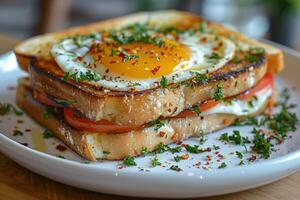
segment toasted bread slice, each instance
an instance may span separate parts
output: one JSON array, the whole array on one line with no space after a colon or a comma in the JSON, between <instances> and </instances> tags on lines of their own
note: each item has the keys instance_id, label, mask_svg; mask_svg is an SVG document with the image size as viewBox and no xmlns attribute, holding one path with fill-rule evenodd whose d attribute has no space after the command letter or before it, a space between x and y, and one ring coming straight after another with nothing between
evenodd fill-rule
<instances>
[{"instance_id":1,"label":"toasted bread slice","mask_svg":"<svg viewBox=\"0 0 300 200\"><path fill-rule=\"evenodd\" d=\"M144 12L118 18L94 23L69 29L59 32L42 35L26 40L15 47L14 51L21 68L27 71L29 62L33 58L45 60L49 61L53 61L50 51L52 47L51 46L67 36L70 36L78 34L89 34L93 32L107 29L118 28L134 23L143 23L147 22L161 26L194 27L198 26L200 22L208 22L208 29L214 30L217 35L223 36L234 41L242 47L257 47L264 48L266 52L268 71L276 73L281 71L283 68L283 52L276 48L251 39L237 32L231 30L219 24L211 22L198 16L193 15L189 13L169 10L171 11Z\"/></svg>"},{"instance_id":2,"label":"toasted bread slice","mask_svg":"<svg viewBox=\"0 0 300 200\"><path fill-rule=\"evenodd\" d=\"M54 133L54 135L60 139L73 150L83 157L89 160L95 161L100 159L113 160L121 159L129 155L136 156L140 155L143 149L146 148L150 151L155 150L160 143L164 144L168 144L194 136L199 136L221 129L230 125L238 118L242 119L244 118L229 114L212 114L204 116L199 116L183 118L175 118L170 120L168 126L172 131L166 130L164 136L151 127L136 131L132 131L124 133L96 133L77 130L71 127L66 123L61 115L51 115L46 120L43 116L44 106L35 100L32 95L32 91L27 80L21 78L17 90L17 104L30 116L39 123ZM264 111L268 102L266 102L254 115L256 115Z\"/></svg>"},{"instance_id":3,"label":"toasted bread slice","mask_svg":"<svg viewBox=\"0 0 300 200\"><path fill-rule=\"evenodd\" d=\"M30 79L32 88L38 91L46 93L49 97L61 99L65 100L69 102L69 106L76 109L92 121L97 121L101 119L105 119L120 125L125 125L129 124L138 125L144 124L160 117L170 117L175 116L185 109L189 109L196 104L200 104L205 101L212 98L215 93L218 83L222 88L222 93L224 97L234 96L252 87L265 75L267 68L264 57L259 57L259 61L251 62L244 61L238 64L229 63L224 67L217 71L208 75L208 79L207 83L189 83L194 85L192 86L183 84L152 90L145 91L137 94L115 92L105 93L101 90L98 90L89 85L80 85L77 83L63 80L58 76L42 68L46 68L44 62L33 62L30 67Z\"/></svg>"}]
</instances>

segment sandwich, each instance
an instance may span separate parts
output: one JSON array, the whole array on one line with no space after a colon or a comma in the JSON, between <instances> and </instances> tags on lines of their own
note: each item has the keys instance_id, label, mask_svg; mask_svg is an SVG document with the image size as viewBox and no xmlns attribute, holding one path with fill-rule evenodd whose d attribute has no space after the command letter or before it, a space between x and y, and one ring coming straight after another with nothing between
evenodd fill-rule
<instances>
[{"instance_id":1,"label":"sandwich","mask_svg":"<svg viewBox=\"0 0 300 200\"><path fill-rule=\"evenodd\" d=\"M152 152L161 144L179 143L190 137L201 137L206 134L229 126L237 120L241 120L261 114L272 112L274 97L274 75L283 69L283 52L272 46L256 41L223 26L186 12L171 11L140 13L69 29L59 32L37 36L20 43L14 50L18 62L21 68L29 73L29 77L19 79L16 96L17 105L36 121L49 130L73 150L86 159L93 161L102 160L117 160L132 156L138 156L147 151Z\"/></svg>"}]
</instances>

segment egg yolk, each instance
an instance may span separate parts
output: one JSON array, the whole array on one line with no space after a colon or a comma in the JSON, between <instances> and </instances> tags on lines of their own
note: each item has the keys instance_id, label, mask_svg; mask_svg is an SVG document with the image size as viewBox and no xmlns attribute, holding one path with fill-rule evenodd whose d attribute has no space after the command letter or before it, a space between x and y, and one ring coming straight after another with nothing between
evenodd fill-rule
<instances>
[{"instance_id":1,"label":"egg yolk","mask_svg":"<svg viewBox=\"0 0 300 200\"><path fill-rule=\"evenodd\" d=\"M96 62L101 63L104 67L106 73L112 73L116 75L120 75L125 77L139 79L144 79L155 78L168 75L174 72L184 68L184 61L189 60L190 56L190 50L184 45L174 41L166 39L161 47L151 43L147 44L143 43L134 43L122 45L117 46L113 44L105 43L95 45L90 51L89 53L93 58Z\"/></svg>"}]
</instances>

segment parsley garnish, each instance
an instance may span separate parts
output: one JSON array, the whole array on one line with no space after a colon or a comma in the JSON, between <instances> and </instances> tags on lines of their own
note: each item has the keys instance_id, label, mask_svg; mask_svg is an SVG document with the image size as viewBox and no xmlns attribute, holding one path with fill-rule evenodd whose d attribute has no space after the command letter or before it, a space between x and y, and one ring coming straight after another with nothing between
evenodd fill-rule
<instances>
[{"instance_id":1,"label":"parsley garnish","mask_svg":"<svg viewBox=\"0 0 300 200\"><path fill-rule=\"evenodd\" d=\"M222 168L226 168L227 166L228 165L224 162L222 163L221 164L218 168L221 169Z\"/></svg>"},{"instance_id":2,"label":"parsley garnish","mask_svg":"<svg viewBox=\"0 0 300 200\"><path fill-rule=\"evenodd\" d=\"M118 55L118 51L116 49L112 48L111 47L111 52L110 56L117 55Z\"/></svg>"},{"instance_id":3,"label":"parsley garnish","mask_svg":"<svg viewBox=\"0 0 300 200\"><path fill-rule=\"evenodd\" d=\"M219 140L232 143L238 145L243 145L247 151L246 144L251 142L250 141L248 138L249 137L243 137L241 136L239 131L237 130L233 130L233 134L232 135L228 135L228 133L224 133L220 136Z\"/></svg>"},{"instance_id":4,"label":"parsley garnish","mask_svg":"<svg viewBox=\"0 0 300 200\"><path fill-rule=\"evenodd\" d=\"M71 77L74 81L78 82L85 81L99 81L100 79L100 75L95 72L89 71L85 72L87 73L80 72L70 73L71 72L66 72L64 77L61 79L66 80Z\"/></svg>"},{"instance_id":5,"label":"parsley garnish","mask_svg":"<svg viewBox=\"0 0 300 200\"><path fill-rule=\"evenodd\" d=\"M208 77L202 74L198 73L197 74L195 78L195 80L199 83L203 83L201 84L206 83L208 82Z\"/></svg>"},{"instance_id":6,"label":"parsley garnish","mask_svg":"<svg viewBox=\"0 0 300 200\"><path fill-rule=\"evenodd\" d=\"M166 124L158 118L159 119L157 119L153 121L148 122L147 125L148 127L152 127L153 126L155 131L157 131Z\"/></svg>"},{"instance_id":7,"label":"parsley garnish","mask_svg":"<svg viewBox=\"0 0 300 200\"><path fill-rule=\"evenodd\" d=\"M43 117L46 119L48 119L50 115L58 114L57 113L58 111L56 107L54 107L46 106L44 110Z\"/></svg>"},{"instance_id":8,"label":"parsley garnish","mask_svg":"<svg viewBox=\"0 0 300 200\"><path fill-rule=\"evenodd\" d=\"M188 152L197 154L202 153L208 151L206 149L202 149L198 147L200 146L196 145L193 146L189 145L185 145L185 148Z\"/></svg>"},{"instance_id":9,"label":"parsley garnish","mask_svg":"<svg viewBox=\"0 0 300 200\"><path fill-rule=\"evenodd\" d=\"M139 58L139 56L126 53L126 51L122 51L122 56L123 54L122 58L122 62L126 62L126 61L134 59Z\"/></svg>"},{"instance_id":10,"label":"parsley garnish","mask_svg":"<svg viewBox=\"0 0 300 200\"><path fill-rule=\"evenodd\" d=\"M221 59L220 55L214 52L215 53L210 54L212 55L207 55L206 58L208 58L208 62L212 63L216 63L217 61Z\"/></svg>"},{"instance_id":11,"label":"parsley garnish","mask_svg":"<svg viewBox=\"0 0 300 200\"><path fill-rule=\"evenodd\" d=\"M249 50L251 53L258 54L263 54L261 55L265 54L265 49L264 48L256 47L250 47Z\"/></svg>"},{"instance_id":12,"label":"parsley garnish","mask_svg":"<svg viewBox=\"0 0 300 200\"><path fill-rule=\"evenodd\" d=\"M201 113L201 112L198 105L195 105L191 107L190 110L198 115L202 114Z\"/></svg>"},{"instance_id":13,"label":"parsley garnish","mask_svg":"<svg viewBox=\"0 0 300 200\"><path fill-rule=\"evenodd\" d=\"M152 167L160 166L161 164L157 158L156 156L155 158L151 160L151 163Z\"/></svg>"},{"instance_id":14,"label":"parsley garnish","mask_svg":"<svg viewBox=\"0 0 300 200\"><path fill-rule=\"evenodd\" d=\"M215 101L219 101L219 100L223 99L222 87L220 82L218 82L216 90L214 94L213 98Z\"/></svg>"},{"instance_id":15,"label":"parsley garnish","mask_svg":"<svg viewBox=\"0 0 300 200\"><path fill-rule=\"evenodd\" d=\"M253 55L247 55L243 58L247 61L250 62L255 62L259 61L259 58L257 56Z\"/></svg>"},{"instance_id":16,"label":"parsley garnish","mask_svg":"<svg viewBox=\"0 0 300 200\"><path fill-rule=\"evenodd\" d=\"M123 164L127 166L136 166L137 165L135 161L134 162L134 157L130 156L126 156L123 160Z\"/></svg>"},{"instance_id":17,"label":"parsley garnish","mask_svg":"<svg viewBox=\"0 0 300 200\"><path fill-rule=\"evenodd\" d=\"M254 142L253 140L254 146L253 145L252 149L255 153L263 155L261 156L266 159L270 157L272 144L271 143L265 136L265 134L261 134L254 128L252 132L252 133L256 134L254 136Z\"/></svg>"},{"instance_id":18,"label":"parsley garnish","mask_svg":"<svg viewBox=\"0 0 300 200\"><path fill-rule=\"evenodd\" d=\"M237 151L235 152L238 158L242 159L243 158L243 154L241 152Z\"/></svg>"},{"instance_id":19,"label":"parsley garnish","mask_svg":"<svg viewBox=\"0 0 300 200\"><path fill-rule=\"evenodd\" d=\"M201 22L199 26L199 32L203 34L207 32L207 28L208 26L207 22Z\"/></svg>"},{"instance_id":20,"label":"parsley garnish","mask_svg":"<svg viewBox=\"0 0 300 200\"><path fill-rule=\"evenodd\" d=\"M183 170L177 166L179 165L172 165L170 168L171 170L179 172Z\"/></svg>"},{"instance_id":21,"label":"parsley garnish","mask_svg":"<svg viewBox=\"0 0 300 200\"><path fill-rule=\"evenodd\" d=\"M182 148L179 146L175 147L172 147L174 148L168 147L168 149L172 154L181 152Z\"/></svg>"},{"instance_id":22,"label":"parsley garnish","mask_svg":"<svg viewBox=\"0 0 300 200\"><path fill-rule=\"evenodd\" d=\"M161 80L160 81L160 85L164 88L166 88L168 84L168 82L165 76L162 76Z\"/></svg>"},{"instance_id":23,"label":"parsley garnish","mask_svg":"<svg viewBox=\"0 0 300 200\"><path fill-rule=\"evenodd\" d=\"M22 115L24 113L21 111L17 110L15 106L11 104L7 103L0 103L0 115L4 115L10 113L8 112L13 112L18 116Z\"/></svg>"},{"instance_id":24,"label":"parsley garnish","mask_svg":"<svg viewBox=\"0 0 300 200\"><path fill-rule=\"evenodd\" d=\"M141 153L142 156L146 156L149 152L147 148L148 147L143 147Z\"/></svg>"},{"instance_id":25,"label":"parsley garnish","mask_svg":"<svg viewBox=\"0 0 300 200\"><path fill-rule=\"evenodd\" d=\"M157 153L163 153L169 150L169 149L168 145L166 145L162 143L160 143L157 147L155 151Z\"/></svg>"},{"instance_id":26,"label":"parsley garnish","mask_svg":"<svg viewBox=\"0 0 300 200\"><path fill-rule=\"evenodd\" d=\"M181 160L180 156L176 155L178 156L174 156L174 160L177 162L179 162Z\"/></svg>"},{"instance_id":27,"label":"parsley garnish","mask_svg":"<svg viewBox=\"0 0 300 200\"><path fill-rule=\"evenodd\" d=\"M43 138L46 139L53 138L54 137L51 131L47 129L45 129L43 133Z\"/></svg>"}]
</instances>

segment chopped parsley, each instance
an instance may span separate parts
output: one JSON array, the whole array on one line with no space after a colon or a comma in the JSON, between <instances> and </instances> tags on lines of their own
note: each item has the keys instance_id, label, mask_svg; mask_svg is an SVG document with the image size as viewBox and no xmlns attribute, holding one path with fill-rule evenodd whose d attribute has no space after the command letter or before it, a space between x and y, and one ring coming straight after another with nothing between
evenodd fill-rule
<instances>
[{"instance_id":1,"label":"chopped parsley","mask_svg":"<svg viewBox=\"0 0 300 200\"><path fill-rule=\"evenodd\" d=\"M195 78L196 82L199 83L203 83L201 84L206 83L208 82L208 77L202 74L198 73L197 74Z\"/></svg>"},{"instance_id":2,"label":"chopped parsley","mask_svg":"<svg viewBox=\"0 0 300 200\"><path fill-rule=\"evenodd\" d=\"M177 166L179 165L173 165L170 167L170 171L171 170L179 172L183 170Z\"/></svg>"},{"instance_id":3,"label":"chopped parsley","mask_svg":"<svg viewBox=\"0 0 300 200\"><path fill-rule=\"evenodd\" d=\"M110 56L118 55L118 51L116 49L112 48L111 47L111 52Z\"/></svg>"},{"instance_id":4,"label":"chopped parsley","mask_svg":"<svg viewBox=\"0 0 300 200\"><path fill-rule=\"evenodd\" d=\"M0 116L2 115L9 114L7 113L12 112L18 116L22 115L23 113L23 112L18 110L14 105L7 103L0 103Z\"/></svg>"},{"instance_id":5,"label":"chopped parsley","mask_svg":"<svg viewBox=\"0 0 300 200\"><path fill-rule=\"evenodd\" d=\"M52 132L50 130L46 129L45 129L43 133L43 138L46 139L53 138L54 137Z\"/></svg>"},{"instance_id":6,"label":"chopped parsley","mask_svg":"<svg viewBox=\"0 0 300 200\"><path fill-rule=\"evenodd\" d=\"M202 114L201 113L200 109L198 105L195 105L191 107L190 110L198 115Z\"/></svg>"},{"instance_id":7,"label":"chopped parsley","mask_svg":"<svg viewBox=\"0 0 300 200\"><path fill-rule=\"evenodd\" d=\"M213 98L215 101L219 101L219 100L223 99L222 87L220 82L218 82L217 87L214 94Z\"/></svg>"},{"instance_id":8,"label":"chopped parsley","mask_svg":"<svg viewBox=\"0 0 300 200\"><path fill-rule=\"evenodd\" d=\"M243 154L241 152L237 151L235 152L238 158L242 159L243 158Z\"/></svg>"},{"instance_id":9,"label":"chopped parsley","mask_svg":"<svg viewBox=\"0 0 300 200\"><path fill-rule=\"evenodd\" d=\"M208 151L205 149L198 148L200 147L197 145L191 146L193 145L185 145L185 148L188 152L196 154L202 153Z\"/></svg>"},{"instance_id":10,"label":"chopped parsley","mask_svg":"<svg viewBox=\"0 0 300 200\"><path fill-rule=\"evenodd\" d=\"M67 80L70 78L71 78L75 81L77 82L88 81L99 81L100 79L100 75L95 72L89 71L85 72L87 73L80 72L70 73L71 72L66 72L64 77L62 79L66 81Z\"/></svg>"},{"instance_id":11,"label":"chopped parsley","mask_svg":"<svg viewBox=\"0 0 300 200\"><path fill-rule=\"evenodd\" d=\"M121 45L133 43L138 42L152 44L161 47L165 44L163 38L159 37L154 34L155 30L150 28L147 24L143 24L137 23L132 25L131 25L124 28L119 32L113 31L109 34L109 37L117 43ZM126 34L121 31L126 31L126 30L130 33Z\"/></svg>"},{"instance_id":12,"label":"chopped parsley","mask_svg":"<svg viewBox=\"0 0 300 200\"><path fill-rule=\"evenodd\" d=\"M247 61L250 62L255 62L259 61L259 58L257 56L253 55L247 55L243 58Z\"/></svg>"},{"instance_id":13,"label":"chopped parsley","mask_svg":"<svg viewBox=\"0 0 300 200\"><path fill-rule=\"evenodd\" d=\"M160 166L161 164L157 158L156 156L155 158L151 160L151 163L152 167Z\"/></svg>"},{"instance_id":14,"label":"chopped parsley","mask_svg":"<svg viewBox=\"0 0 300 200\"><path fill-rule=\"evenodd\" d=\"M126 51L122 51L122 62L126 62L126 61L134 59L139 58L139 56L126 53Z\"/></svg>"},{"instance_id":15,"label":"chopped parsley","mask_svg":"<svg viewBox=\"0 0 300 200\"><path fill-rule=\"evenodd\" d=\"M177 156L174 156L174 160L177 162L178 162L182 159L181 158L178 154Z\"/></svg>"},{"instance_id":16,"label":"chopped parsley","mask_svg":"<svg viewBox=\"0 0 300 200\"><path fill-rule=\"evenodd\" d=\"M224 133L220 136L219 140L232 143L233 144L239 145L243 145L247 151L246 144L247 144L252 142L247 138L249 137L243 137L241 136L239 131L237 130L233 130L233 134L232 135L228 135L228 133Z\"/></svg>"},{"instance_id":17,"label":"chopped parsley","mask_svg":"<svg viewBox=\"0 0 300 200\"><path fill-rule=\"evenodd\" d=\"M178 147L172 147L174 148L168 147L168 149L172 154L181 152L182 149L181 146L176 146Z\"/></svg>"},{"instance_id":18,"label":"chopped parsley","mask_svg":"<svg viewBox=\"0 0 300 200\"><path fill-rule=\"evenodd\" d=\"M162 143L160 143L155 150L156 153L163 153L169 150L169 149L168 145L166 145Z\"/></svg>"},{"instance_id":19,"label":"chopped parsley","mask_svg":"<svg viewBox=\"0 0 300 200\"><path fill-rule=\"evenodd\" d=\"M50 115L58 114L57 113L58 111L56 107L54 107L46 106L44 110L43 117L46 119L48 119Z\"/></svg>"},{"instance_id":20,"label":"chopped parsley","mask_svg":"<svg viewBox=\"0 0 300 200\"><path fill-rule=\"evenodd\" d=\"M123 160L123 164L126 166L136 166L137 165L135 161L134 162L134 157L130 156L126 156Z\"/></svg>"},{"instance_id":21,"label":"chopped parsley","mask_svg":"<svg viewBox=\"0 0 300 200\"><path fill-rule=\"evenodd\" d=\"M165 76L162 76L161 80L160 81L160 85L164 88L166 88L168 86L168 82Z\"/></svg>"},{"instance_id":22,"label":"chopped parsley","mask_svg":"<svg viewBox=\"0 0 300 200\"><path fill-rule=\"evenodd\" d=\"M215 63L219 60L221 59L220 55L214 52L215 53L213 53L210 55L206 55L206 59L207 58L209 63Z\"/></svg>"},{"instance_id":23,"label":"chopped parsley","mask_svg":"<svg viewBox=\"0 0 300 200\"><path fill-rule=\"evenodd\" d=\"M142 156L146 156L149 152L147 148L148 147L143 147L141 153Z\"/></svg>"},{"instance_id":24,"label":"chopped parsley","mask_svg":"<svg viewBox=\"0 0 300 200\"><path fill-rule=\"evenodd\" d=\"M208 26L207 22L201 22L199 26L199 32L203 34L207 32L207 28Z\"/></svg>"},{"instance_id":25,"label":"chopped parsley","mask_svg":"<svg viewBox=\"0 0 300 200\"><path fill-rule=\"evenodd\" d=\"M264 48L256 47L250 47L249 50L251 53L256 54L260 54L264 55L265 53L265 49Z\"/></svg>"},{"instance_id":26,"label":"chopped parsley","mask_svg":"<svg viewBox=\"0 0 300 200\"><path fill-rule=\"evenodd\" d=\"M254 132L254 142L253 140L254 146L252 146L252 151L258 154L262 155L262 157L266 159L270 157L272 144L271 143L268 139L265 134L258 133L260 132L254 128L252 132L253 134Z\"/></svg>"},{"instance_id":27,"label":"chopped parsley","mask_svg":"<svg viewBox=\"0 0 300 200\"><path fill-rule=\"evenodd\" d=\"M147 125L149 127L154 127L154 130L157 131L166 124L158 118L158 119L148 122Z\"/></svg>"},{"instance_id":28,"label":"chopped parsley","mask_svg":"<svg viewBox=\"0 0 300 200\"><path fill-rule=\"evenodd\" d=\"M221 169L222 168L226 168L227 166L228 165L224 162L222 163L221 164L218 168Z\"/></svg>"},{"instance_id":29,"label":"chopped parsley","mask_svg":"<svg viewBox=\"0 0 300 200\"><path fill-rule=\"evenodd\" d=\"M244 165L244 161L242 160L241 160L238 165L241 165L239 166Z\"/></svg>"}]
</instances>

